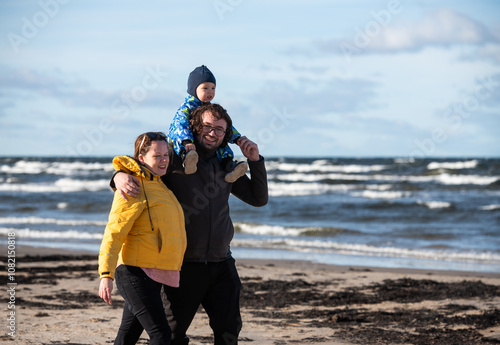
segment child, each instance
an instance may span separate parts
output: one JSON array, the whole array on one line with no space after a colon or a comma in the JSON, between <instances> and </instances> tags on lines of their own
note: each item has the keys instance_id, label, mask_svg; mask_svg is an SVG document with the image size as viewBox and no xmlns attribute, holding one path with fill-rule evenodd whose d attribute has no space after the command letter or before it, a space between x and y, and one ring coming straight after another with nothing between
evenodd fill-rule
<instances>
[{"instance_id":1,"label":"child","mask_svg":"<svg viewBox=\"0 0 500 345\"><path fill-rule=\"evenodd\" d=\"M215 94L216 81L214 75L206 66L202 65L194 69L190 74L188 80L188 94L180 108L177 111L170 126L168 136L168 140L173 142L174 149L177 155L183 160L184 170L186 174L192 174L196 172L197 168L198 156L193 140L193 135L189 124L190 115L195 109L205 103L209 103L214 98ZM221 163L224 167L227 173L225 177L225 182L232 183L245 174L248 169L248 164L245 162L239 162L233 161L234 155L229 145L225 145L217 150L217 155ZM232 129L233 135L230 142L236 144L241 135L234 127Z\"/></svg>"}]
</instances>

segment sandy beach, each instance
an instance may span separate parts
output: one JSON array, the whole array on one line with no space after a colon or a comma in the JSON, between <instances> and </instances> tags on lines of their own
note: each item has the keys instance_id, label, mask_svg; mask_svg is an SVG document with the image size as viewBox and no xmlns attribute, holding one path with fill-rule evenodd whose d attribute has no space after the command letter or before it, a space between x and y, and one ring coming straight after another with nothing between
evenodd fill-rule
<instances>
[{"instance_id":1,"label":"sandy beach","mask_svg":"<svg viewBox=\"0 0 500 345\"><path fill-rule=\"evenodd\" d=\"M441 344L489 344L500 343L500 273L486 273L370 268L326 265L297 261L236 260L243 285L241 301L243 325L239 343L264 345L279 344ZM106 304L98 297L97 255L86 253L26 247L17 249L14 280L8 280L8 268L1 273L4 286L1 342L20 344L112 344L121 319L123 301L115 289L113 307ZM205 313L201 309L190 329L191 344L212 344L212 336ZM144 333L139 343L148 344L148 335ZM7 268L7 257L2 257L3 266Z\"/></svg>"}]
</instances>

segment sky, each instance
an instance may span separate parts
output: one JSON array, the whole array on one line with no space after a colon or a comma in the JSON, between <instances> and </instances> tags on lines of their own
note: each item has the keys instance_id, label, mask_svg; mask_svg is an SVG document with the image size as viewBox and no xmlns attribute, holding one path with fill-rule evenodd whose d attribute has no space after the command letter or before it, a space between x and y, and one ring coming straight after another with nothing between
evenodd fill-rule
<instances>
[{"instance_id":1,"label":"sky","mask_svg":"<svg viewBox=\"0 0 500 345\"><path fill-rule=\"evenodd\" d=\"M237 130L258 144L261 154L270 157L397 157L405 158L438 157L500 157L500 2L495 0L391 0L387 1L365 0L190 0L153 1L1 0L0 8L0 156L110 156L132 153L133 142L139 134L148 131L167 131L174 114L185 98L189 73L197 66L206 65L216 76L217 89L214 101L227 109ZM237 156L242 154L238 147L232 146Z\"/></svg>"}]
</instances>

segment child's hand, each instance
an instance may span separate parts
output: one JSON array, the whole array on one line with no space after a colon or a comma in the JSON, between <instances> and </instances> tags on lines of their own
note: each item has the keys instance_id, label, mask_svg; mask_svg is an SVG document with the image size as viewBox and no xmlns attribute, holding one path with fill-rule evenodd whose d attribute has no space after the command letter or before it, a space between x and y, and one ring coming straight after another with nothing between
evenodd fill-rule
<instances>
[{"instance_id":1,"label":"child's hand","mask_svg":"<svg viewBox=\"0 0 500 345\"><path fill-rule=\"evenodd\" d=\"M190 143L185 145L186 152L195 151L196 151L196 148L194 143Z\"/></svg>"}]
</instances>

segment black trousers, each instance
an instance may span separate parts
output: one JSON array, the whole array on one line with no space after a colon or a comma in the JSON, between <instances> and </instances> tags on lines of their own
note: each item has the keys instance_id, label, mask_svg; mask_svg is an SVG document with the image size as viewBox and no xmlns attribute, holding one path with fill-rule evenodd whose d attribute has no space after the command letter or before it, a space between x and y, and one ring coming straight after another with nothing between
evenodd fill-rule
<instances>
[{"instance_id":1,"label":"black trousers","mask_svg":"<svg viewBox=\"0 0 500 345\"><path fill-rule=\"evenodd\" d=\"M115 275L115 281L118 289L125 301L121 325L114 343L116 345L135 345L144 329L150 337L150 345L167 345L171 343L171 331L168 324L160 295L162 284L154 281L147 276L141 268L127 265L120 265L117 269Z\"/></svg>"},{"instance_id":2,"label":"black trousers","mask_svg":"<svg viewBox=\"0 0 500 345\"><path fill-rule=\"evenodd\" d=\"M239 301L241 288L241 282L236 269L234 258L215 263L195 263L185 262L182 267L180 275L180 288L175 288L163 286L162 297L167 318L173 333L172 344L183 345L190 343L186 333L200 305L202 305L208 315L213 332L215 345L236 345L238 341L238 336L242 326Z\"/></svg>"}]
</instances>

